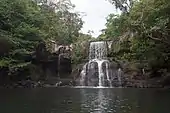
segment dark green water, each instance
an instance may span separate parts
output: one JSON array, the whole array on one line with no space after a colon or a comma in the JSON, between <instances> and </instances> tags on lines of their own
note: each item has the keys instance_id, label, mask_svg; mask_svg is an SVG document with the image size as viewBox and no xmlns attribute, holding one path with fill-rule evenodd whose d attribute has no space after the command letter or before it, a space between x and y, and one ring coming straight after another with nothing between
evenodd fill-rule
<instances>
[{"instance_id":1,"label":"dark green water","mask_svg":"<svg viewBox=\"0 0 170 113\"><path fill-rule=\"evenodd\" d=\"M37 89L0 89L0 113L170 113L170 90L146 89L113 89L115 88L110 89L80 88L81 89L75 88L42 88Z\"/></svg>"}]
</instances>

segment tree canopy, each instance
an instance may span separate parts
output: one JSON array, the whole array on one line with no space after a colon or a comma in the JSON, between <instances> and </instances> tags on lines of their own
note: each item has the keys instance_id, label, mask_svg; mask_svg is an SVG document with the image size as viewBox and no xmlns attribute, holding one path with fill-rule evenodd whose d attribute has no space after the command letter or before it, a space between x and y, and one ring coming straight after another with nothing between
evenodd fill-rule
<instances>
[{"instance_id":1,"label":"tree canopy","mask_svg":"<svg viewBox=\"0 0 170 113\"><path fill-rule=\"evenodd\" d=\"M69 2L69 0L60 0L58 3L52 2L49 0L0 0L0 67L2 66L6 66L10 67L18 65L21 66L24 64L28 64L30 61L30 55L32 55L35 50L36 45L40 42L47 42L48 44L48 41L52 40L56 41L61 44L70 44L77 40L77 37L79 37L79 32L82 27L83 23L82 19L80 18L80 14L73 12L74 5Z\"/></svg>"},{"instance_id":2,"label":"tree canopy","mask_svg":"<svg viewBox=\"0 0 170 113\"><path fill-rule=\"evenodd\" d=\"M170 65L170 37L170 1L168 0L135 0L137 1L129 0L110 0L110 2L116 6L116 8L120 9L122 12L120 15L110 14L107 19L106 27L107 28L103 30L103 34L98 38L101 38L113 40L113 44L111 53L110 53L113 58L115 58L123 60L134 61L138 61L147 64L144 66L154 69L160 69L164 68L168 69Z\"/></svg>"}]
</instances>

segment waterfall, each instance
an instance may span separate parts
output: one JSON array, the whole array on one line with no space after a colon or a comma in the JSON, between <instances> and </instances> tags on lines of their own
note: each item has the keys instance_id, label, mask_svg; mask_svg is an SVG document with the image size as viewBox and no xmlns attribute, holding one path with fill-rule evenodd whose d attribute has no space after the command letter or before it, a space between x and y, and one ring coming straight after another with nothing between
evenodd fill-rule
<instances>
[{"instance_id":1,"label":"waterfall","mask_svg":"<svg viewBox=\"0 0 170 113\"><path fill-rule=\"evenodd\" d=\"M87 62L84 66L82 71L80 75L80 85L83 86L95 86L102 87L106 86L111 87L112 85L110 77L111 76L110 71L111 71L110 67L110 63L107 59L107 54L108 52L107 47L108 49L106 41L99 41L97 42L92 42L90 43L89 52L89 62Z\"/></svg>"},{"instance_id":2,"label":"waterfall","mask_svg":"<svg viewBox=\"0 0 170 113\"><path fill-rule=\"evenodd\" d=\"M121 87L122 84L121 78L122 74L122 71L120 67L118 70L117 79L118 77L118 82Z\"/></svg>"},{"instance_id":3,"label":"waterfall","mask_svg":"<svg viewBox=\"0 0 170 113\"><path fill-rule=\"evenodd\" d=\"M111 88L112 84L109 76L109 65L110 64L106 63L106 68L107 72L106 72L108 83L109 81L109 85Z\"/></svg>"},{"instance_id":4,"label":"waterfall","mask_svg":"<svg viewBox=\"0 0 170 113\"><path fill-rule=\"evenodd\" d=\"M89 56L89 60L97 59L101 59L99 60L107 58L107 43L103 41L98 41L100 42L92 42L90 43Z\"/></svg>"},{"instance_id":5,"label":"waterfall","mask_svg":"<svg viewBox=\"0 0 170 113\"><path fill-rule=\"evenodd\" d=\"M85 86L85 83L84 83L86 75L86 68L87 64L86 63L83 67L83 69L80 74L81 76L80 80L80 84L81 86Z\"/></svg>"},{"instance_id":6,"label":"waterfall","mask_svg":"<svg viewBox=\"0 0 170 113\"><path fill-rule=\"evenodd\" d=\"M102 66L103 61L101 60L96 60L97 64L98 62L98 67L99 77L98 75L99 79L99 86L103 86L104 75L103 71Z\"/></svg>"}]
</instances>

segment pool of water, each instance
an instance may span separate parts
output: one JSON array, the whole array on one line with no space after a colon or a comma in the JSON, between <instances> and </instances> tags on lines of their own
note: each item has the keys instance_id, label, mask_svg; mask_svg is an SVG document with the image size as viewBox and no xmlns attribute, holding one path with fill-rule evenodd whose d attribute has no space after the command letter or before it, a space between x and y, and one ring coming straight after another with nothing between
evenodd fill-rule
<instances>
[{"instance_id":1,"label":"pool of water","mask_svg":"<svg viewBox=\"0 0 170 113\"><path fill-rule=\"evenodd\" d=\"M0 113L170 113L170 90L152 89L139 89L117 88L86 88L78 87L76 88L46 88L24 89L0 89Z\"/></svg>"}]
</instances>

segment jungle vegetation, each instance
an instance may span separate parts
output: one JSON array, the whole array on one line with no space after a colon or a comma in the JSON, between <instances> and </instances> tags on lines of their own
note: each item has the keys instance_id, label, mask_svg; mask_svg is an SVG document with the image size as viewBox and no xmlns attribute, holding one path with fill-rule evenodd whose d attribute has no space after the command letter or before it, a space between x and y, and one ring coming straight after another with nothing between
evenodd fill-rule
<instances>
[{"instance_id":1,"label":"jungle vegetation","mask_svg":"<svg viewBox=\"0 0 170 113\"><path fill-rule=\"evenodd\" d=\"M102 29L102 34L97 38L99 38L103 40L112 40L113 42L112 50L111 51L109 57L114 58L112 59L122 60L130 62L137 62L141 64L141 68L152 70L155 73L162 71L160 70L169 71L170 69L170 14L170 1L168 0L107 0L111 3L120 11L121 11L121 14L110 14L107 18L106 29Z\"/></svg>"}]
</instances>

